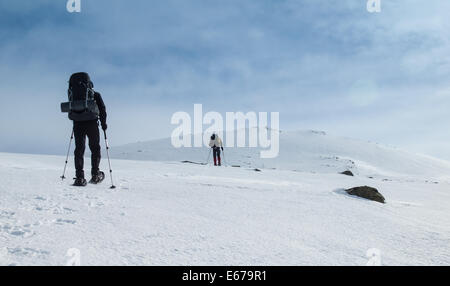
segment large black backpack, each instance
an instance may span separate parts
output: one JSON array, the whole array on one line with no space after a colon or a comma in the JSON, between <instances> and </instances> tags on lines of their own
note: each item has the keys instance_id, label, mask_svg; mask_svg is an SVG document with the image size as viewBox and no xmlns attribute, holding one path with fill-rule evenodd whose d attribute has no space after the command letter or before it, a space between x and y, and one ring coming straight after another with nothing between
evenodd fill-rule
<instances>
[{"instance_id":1,"label":"large black backpack","mask_svg":"<svg viewBox=\"0 0 450 286\"><path fill-rule=\"evenodd\" d=\"M68 95L68 102L61 103L61 111L69 113L69 119L76 121L85 121L94 120L98 119L99 113L99 109L94 97L95 93L93 89L93 84L88 74L84 72L80 72L71 75L69 82Z\"/></svg>"}]
</instances>

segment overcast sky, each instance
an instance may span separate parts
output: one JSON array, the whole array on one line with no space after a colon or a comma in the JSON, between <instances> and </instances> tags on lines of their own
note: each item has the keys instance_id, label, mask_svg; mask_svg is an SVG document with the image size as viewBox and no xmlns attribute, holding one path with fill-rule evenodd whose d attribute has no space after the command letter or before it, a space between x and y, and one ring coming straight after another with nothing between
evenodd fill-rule
<instances>
[{"instance_id":1,"label":"overcast sky","mask_svg":"<svg viewBox=\"0 0 450 286\"><path fill-rule=\"evenodd\" d=\"M175 111L193 112L193 103L203 103L205 111L279 111L282 130L317 129L333 134L374 141L450 160L450 17L450 0L382 0L382 13L371 14L366 11L366 0L141 0L128 1L82 0L82 12L70 14L66 10L66 0L0 0L0 151L49 153L64 154L71 130L71 123L59 109L59 104L67 98L67 80L72 72L89 71L98 91L102 93L109 113L110 139L113 145L171 136L174 126L170 126L170 118Z\"/></svg>"}]
</instances>

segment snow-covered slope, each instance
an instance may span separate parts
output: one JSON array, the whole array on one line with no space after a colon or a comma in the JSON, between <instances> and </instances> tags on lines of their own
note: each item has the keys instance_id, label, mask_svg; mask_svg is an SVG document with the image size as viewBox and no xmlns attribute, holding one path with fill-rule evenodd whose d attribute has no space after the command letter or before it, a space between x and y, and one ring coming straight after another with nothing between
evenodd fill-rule
<instances>
[{"instance_id":1,"label":"snow-covered slope","mask_svg":"<svg viewBox=\"0 0 450 286\"><path fill-rule=\"evenodd\" d=\"M389 157L377 158L383 148L370 145L375 154L360 151L338 155L359 159L370 166L387 173L392 179L362 176L350 177L329 172L311 173L298 153L299 165L307 168L308 172L264 169L260 173L248 168L216 167L170 162L112 160L117 188L108 189L109 177L101 185L82 188L71 187L68 182L59 180L65 158L56 156L21 155L0 153L0 264L5 265L65 265L69 259L67 255L69 249L79 249L81 265L344 265L366 265L366 250L374 248L381 250L381 263L387 265L448 265L450 261L450 221L448 212L450 205L450 183L444 180L433 182L423 180L422 175L415 177L413 172L430 165L437 174L446 173L446 167L439 169L441 163L416 157L408 163L417 162L417 168L412 168L408 177L397 177L395 173L405 173L401 167L406 164ZM344 195L341 189L368 184L377 188L386 197L387 205ZM321 145L316 145L310 160L320 167ZM357 170L371 171L356 161ZM354 150L350 144L338 150ZM395 158L406 158L400 152ZM101 169L107 169L105 159ZM292 150L306 152L291 146ZM73 175L73 167L67 171Z\"/></svg>"},{"instance_id":2,"label":"snow-covered slope","mask_svg":"<svg viewBox=\"0 0 450 286\"><path fill-rule=\"evenodd\" d=\"M336 173L349 170L356 174L365 176L400 177L417 176L426 179L450 178L450 162L410 153L397 149L383 146L379 144L351 139L331 136L319 131L300 131L296 132L280 132L280 152L278 157L274 159L261 159L259 148L225 148L225 158L227 165L236 165L257 168L290 170L304 172L329 173ZM164 161L181 161L185 160L202 163L207 162L209 148L174 148L171 144L170 138L166 139L135 143L113 148L112 153L113 157L122 159Z\"/></svg>"}]
</instances>

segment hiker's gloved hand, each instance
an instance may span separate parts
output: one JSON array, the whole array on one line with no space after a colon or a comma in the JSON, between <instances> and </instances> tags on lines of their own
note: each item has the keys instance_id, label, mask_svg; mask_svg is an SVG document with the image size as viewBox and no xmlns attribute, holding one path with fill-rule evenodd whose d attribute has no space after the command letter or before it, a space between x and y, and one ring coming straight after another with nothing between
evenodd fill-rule
<instances>
[{"instance_id":1,"label":"hiker's gloved hand","mask_svg":"<svg viewBox=\"0 0 450 286\"><path fill-rule=\"evenodd\" d=\"M224 149L222 146L221 148L222 152Z\"/></svg>"},{"instance_id":2,"label":"hiker's gloved hand","mask_svg":"<svg viewBox=\"0 0 450 286\"><path fill-rule=\"evenodd\" d=\"M106 122L102 122L101 125L103 130L106 131L108 126L107 126Z\"/></svg>"}]
</instances>

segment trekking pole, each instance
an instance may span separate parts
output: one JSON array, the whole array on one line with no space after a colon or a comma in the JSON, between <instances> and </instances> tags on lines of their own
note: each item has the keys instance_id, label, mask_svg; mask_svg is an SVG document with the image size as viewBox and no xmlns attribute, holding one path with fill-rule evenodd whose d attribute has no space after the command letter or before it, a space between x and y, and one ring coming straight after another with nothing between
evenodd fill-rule
<instances>
[{"instance_id":1,"label":"trekking pole","mask_svg":"<svg viewBox=\"0 0 450 286\"><path fill-rule=\"evenodd\" d=\"M66 177L65 176L66 169L68 162L69 152L70 154L71 143L74 137L74 132L72 129L72 132L70 140L68 149L66 158L65 163L64 169L61 178L63 181Z\"/></svg>"},{"instance_id":2,"label":"trekking pole","mask_svg":"<svg viewBox=\"0 0 450 286\"><path fill-rule=\"evenodd\" d=\"M112 170L110 161L109 152L109 147L106 132L106 130L102 130L104 131L104 136L106 148L107 156L108 160L109 168L111 183L111 189L115 189L116 188L113 182Z\"/></svg>"},{"instance_id":3,"label":"trekking pole","mask_svg":"<svg viewBox=\"0 0 450 286\"><path fill-rule=\"evenodd\" d=\"M206 163L206 164L210 164L209 163L211 152L211 148L210 148L208 156Z\"/></svg>"}]
</instances>

